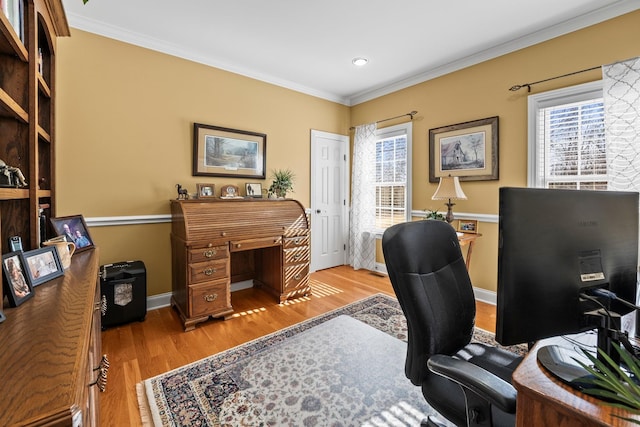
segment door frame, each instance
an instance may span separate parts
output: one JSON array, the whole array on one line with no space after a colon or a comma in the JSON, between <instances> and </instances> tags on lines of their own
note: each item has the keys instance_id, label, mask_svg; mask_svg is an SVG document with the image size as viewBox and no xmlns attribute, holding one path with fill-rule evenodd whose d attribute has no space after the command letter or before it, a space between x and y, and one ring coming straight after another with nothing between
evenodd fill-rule
<instances>
[{"instance_id":1,"label":"door frame","mask_svg":"<svg viewBox=\"0 0 640 427\"><path fill-rule=\"evenodd\" d=\"M314 222L313 218L316 210L315 201L317 188L316 181L317 172L313 156L316 138L322 138L333 139L339 141L343 144L344 153L343 172L343 180L340 184L344 195L344 199L341 211L343 228L342 233L345 249L343 259L343 265L348 264L349 244L349 222L350 218L349 214L350 204L350 136L311 129L310 142L310 161L311 165L310 190L310 206L311 228L311 240L313 240L314 230L318 231L314 226ZM317 260L314 261L314 252L311 250L310 272L316 271ZM313 249L313 243L309 246Z\"/></svg>"}]
</instances>

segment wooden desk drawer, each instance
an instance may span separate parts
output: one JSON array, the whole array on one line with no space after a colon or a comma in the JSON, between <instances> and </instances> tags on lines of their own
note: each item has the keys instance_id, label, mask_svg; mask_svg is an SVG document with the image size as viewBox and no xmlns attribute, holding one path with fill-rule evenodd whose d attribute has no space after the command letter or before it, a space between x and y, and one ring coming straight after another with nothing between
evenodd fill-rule
<instances>
[{"instance_id":1,"label":"wooden desk drawer","mask_svg":"<svg viewBox=\"0 0 640 427\"><path fill-rule=\"evenodd\" d=\"M273 237L260 238L243 240L233 241L230 242L230 248L231 252L234 252L248 250L262 248L276 246L280 246L282 243L282 236L271 236Z\"/></svg>"},{"instance_id":2,"label":"wooden desk drawer","mask_svg":"<svg viewBox=\"0 0 640 427\"><path fill-rule=\"evenodd\" d=\"M228 280L222 280L211 283L189 286L189 292L191 304L189 316L193 317L221 312L231 308L228 288Z\"/></svg>"},{"instance_id":3,"label":"wooden desk drawer","mask_svg":"<svg viewBox=\"0 0 640 427\"><path fill-rule=\"evenodd\" d=\"M310 236L306 235L308 236L302 236L288 237L284 239L284 249L289 248L301 246L309 246L310 242Z\"/></svg>"},{"instance_id":4,"label":"wooden desk drawer","mask_svg":"<svg viewBox=\"0 0 640 427\"><path fill-rule=\"evenodd\" d=\"M284 288L285 292L300 288L309 286L309 264L308 263L304 264L298 264L286 267L284 270L285 271Z\"/></svg>"},{"instance_id":5,"label":"wooden desk drawer","mask_svg":"<svg viewBox=\"0 0 640 427\"><path fill-rule=\"evenodd\" d=\"M284 259L285 265L291 264L304 263L308 263L310 260L310 250L308 246L302 246L284 250Z\"/></svg>"},{"instance_id":6,"label":"wooden desk drawer","mask_svg":"<svg viewBox=\"0 0 640 427\"><path fill-rule=\"evenodd\" d=\"M228 258L226 259L216 260L194 264L189 264L189 271L190 283L193 284L217 279L226 278L229 276L228 263Z\"/></svg>"},{"instance_id":7,"label":"wooden desk drawer","mask_svg":"<svg viewBox=\"0 0 640 427\"><path fill-rule=\"evenodd\" d=\"M207 246L189 249L189 262L192 263L204 262L205 261L217 259L228 258L229 256L229 250L227 244L222 246L213 246L211 247Z\"/></svg>"}]
</instances>

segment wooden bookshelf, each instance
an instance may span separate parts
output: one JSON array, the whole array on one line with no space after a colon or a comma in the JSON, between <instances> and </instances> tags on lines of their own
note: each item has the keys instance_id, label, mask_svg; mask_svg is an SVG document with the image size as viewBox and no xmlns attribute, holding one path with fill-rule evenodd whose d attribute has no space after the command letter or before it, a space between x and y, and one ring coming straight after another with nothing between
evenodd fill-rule
<instances>
[{"instance_id":1,"label":"wooden bookshelf","mask_svg":"<svg viewBox=\"0 0 640 427\"><path fill-rule=\"evenodd\" d=\"M69 29L61 0L0 0L0 159L8 166L18 168L26 178L27 185L22 187L0 186L0 246L3 254L9 252L8 237L20 235L25 250L39 248L42 238L40 224L41 206L48 206L43 212L48 217L55 216L55 58L57 37L70 35ZM0 290L0 310L3 295Z\"/></svg>"}]
</instances>

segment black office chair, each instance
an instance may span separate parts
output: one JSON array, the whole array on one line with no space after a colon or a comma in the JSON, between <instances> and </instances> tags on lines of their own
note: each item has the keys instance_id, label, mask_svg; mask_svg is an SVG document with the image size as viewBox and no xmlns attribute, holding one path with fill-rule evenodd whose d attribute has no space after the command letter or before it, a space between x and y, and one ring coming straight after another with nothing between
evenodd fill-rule
<instances>
[{"instance_id":1,"label":"black office chair","mask_svg":"<svg viewBox=\"0 0 640 427\"><path fill-rule=\"evenodd\" d=\"M383 235L382 246L389 277L407 321L408 329L408 344L405 373L414 385L421 386L426 401L444 417L458 426L489 425L515 425L516 391L511 384L512 373L523 358L499 348L472 342L475 319L475 301L472 286L455 231L449 223L435 220L422 220L399 224L388 228ZM423 425L439 425L437 418L430 417Z\"/></svg>"}]
</instances>

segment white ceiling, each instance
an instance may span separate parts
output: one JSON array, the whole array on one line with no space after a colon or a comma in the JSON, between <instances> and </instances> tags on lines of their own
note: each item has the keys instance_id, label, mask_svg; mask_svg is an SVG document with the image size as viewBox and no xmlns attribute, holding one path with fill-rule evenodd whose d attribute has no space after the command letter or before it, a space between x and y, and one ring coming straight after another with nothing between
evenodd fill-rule
<instances>
[{"instance_id":1,"label":"white ceiling","mask_svg":"<svg viewBox=\"0 0 640 427\"><path fill-rule=\"evenodd\" d=\"M347 105L354 105L385 94L614 17L640 8L640 0L386 0L182 0L91 0L85 5L79 0L63 0L70 26L76 28L212 66ZM365 67L357 68L350 63L354 57L366 57L370 61Z\"/></svg>"}]
</instances>

